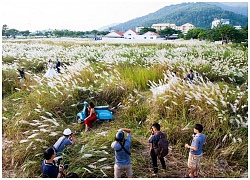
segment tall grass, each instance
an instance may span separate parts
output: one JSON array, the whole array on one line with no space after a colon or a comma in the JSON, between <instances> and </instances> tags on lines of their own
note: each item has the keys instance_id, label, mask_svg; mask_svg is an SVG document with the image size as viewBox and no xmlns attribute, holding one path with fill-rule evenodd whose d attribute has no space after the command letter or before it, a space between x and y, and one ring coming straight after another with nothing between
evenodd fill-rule
<instances>
[{"instance_id":1,"label":"tall grass","mask_svg":"<svg viewBox=\"0 0 250 180\"><path fill-rule=\"evenodd\" d=\"M76 172L82 177L113 177L114 152L110 147L117 129L124 127L131 128L133 132L132 149L132 161L135 177L150 177L149 173L150 165L148 154L149 145L146 140L150 135L149 126L155 122L159 122L163 131L167 134L170 144L172 156L167 157L174 161L186 162L187 152L182 146L190 141L194 123L200 123L204 125L204 132L207 136L207 141L204 147L205 157L208 161L204 163L204 169L209 172L202 177L218 177L218 170L213 169L211 164L219 158L224 157L232 169L223 170L219 177L239 177L241 172L247 169L248 145L247 121L248 107L247 67L248 63L247 53L242 50L228 46L218 47L208 45L194 46L155 44L105 44L62 42L42 42L38 43L27 42L3 42L3 70L2 83L3 87L2 120L4 146L3 151L3 169L15 171L15 177L41 177L40 167L44 150L55 143L62 134L63 128L70 127L75 134L78 143L73 147L67 147L64 151L64 161L70 163L69 172ZM109 105L115 117L113 121L95 122L93 130L89 133L83 133L83 126L75 121L76 115L82 108L82 104L85 100L92 101L97 105ZM59 56L63 59L64 73L53 79L42 78L46 70L42 68L48 58L53 58ZM21 64L28 68L27 79L20 84L16 70ZM192 83L182 80L190 68L201 75ZM169 173L181 173L174 170L173 163L169 160ZM29 68L41 66L39 72ZM11 59L16 61L14 67L9 64ZM177 77L173 77L172 72L176 71ZM178 165L180 172L185 167ZM239 64L236 72L235 64Z\"/></svg>"}]
</instances>

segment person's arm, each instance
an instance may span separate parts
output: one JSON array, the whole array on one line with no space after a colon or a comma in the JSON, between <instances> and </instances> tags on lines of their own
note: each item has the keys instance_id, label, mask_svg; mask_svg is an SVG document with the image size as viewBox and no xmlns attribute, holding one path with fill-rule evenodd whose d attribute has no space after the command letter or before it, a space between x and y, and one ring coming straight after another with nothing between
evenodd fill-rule
<instances>
[{"instance_id":1,"label":"person's arm","mask_svg":"<svg viewBox=\"0 0 250 180\"><path fill-rule=\"evenodd\" d=\"M58 178L62 178L63 172L63 167L61 166L59 167L59 171L57 177Z\"/></svg>"},{"instance_id":2,"label":"person's arm","mask_svg":"<svg viewBox=\"0 0 250 180\"><path fill-rule=\"evenodd\" d=\"M75 142L74 134L71 134L71 138L72 144L70 145L74 145L76 141Z\"/></svg>"},{"instance_id":3,"label":"person's arm","mask_svg":"<svg viewBox=\"0 0 250 180\"><path fill-rule=\"evenodd\" d=\"M197 148L193 146L189 146L188 144L185 144L185 148L188 148L194 151L197 151Z\"/></svg>"},{"instance_id":4,"label":"person's arm","mask_svg":"<svg viewBox=\"0 0 250 180\"><path fill-rule=\"evenodd\" d=\"M91 108L89 112L89 116L88 116L83 120L85 120L90 117L92 116L93 112L93 108Z\"/></svg>"},{"instance_id":5,"label":"person's arm","mask_svg":"<svg viewBox=\"0 0 250 180\"><path fill-rule=\"evenodd\" d=\"M122 129L118 129L125 132L129 134L132 134L132 130L127 128L120 128Z\"/></svg>"},{"instance_id":6,"label":"person's arm","mask_svg":"<svg viewBox=\"0 0 250 180\"><path fill-rule=\"evenodd\" d=\"M190 149L194 151L195 151L199 150L197 148L193 146L189 146L189 150Z\"/></svg>"}]
</instances>

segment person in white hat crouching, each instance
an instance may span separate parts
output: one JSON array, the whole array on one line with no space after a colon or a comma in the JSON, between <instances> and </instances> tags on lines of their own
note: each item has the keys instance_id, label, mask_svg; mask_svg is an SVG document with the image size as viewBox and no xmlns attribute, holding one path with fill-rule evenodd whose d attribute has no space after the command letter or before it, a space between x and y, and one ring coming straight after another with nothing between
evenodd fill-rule
<instances>
[{"instance_id":1,"label":"person in white hat crouching","mask_svg":"<svg viewBox=\"0 0 250 180\"><path fill-rule=\"evenodd\" d=\"M61 136L53 146L55 148L56 152L56 158L54 159L55 161L61 159L62 159L62 152L64 148L68 145L74 145L76 141L75 140L74 135L70 129L68 128L64 130L63 135L64 136Z\"/></svg>"}]
</instances>

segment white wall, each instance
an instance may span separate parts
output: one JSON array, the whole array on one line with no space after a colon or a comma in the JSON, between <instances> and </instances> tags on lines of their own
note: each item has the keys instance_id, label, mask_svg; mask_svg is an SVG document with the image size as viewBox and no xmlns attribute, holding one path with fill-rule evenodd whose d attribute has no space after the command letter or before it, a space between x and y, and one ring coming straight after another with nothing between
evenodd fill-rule
<instances>
[{"instance_id":1,"label":"white wall","mask_svg":"<svg viewBox=\"0 0 250 180\"><path fill-rule=\"evenodd\" d=\"M127 30L124 34L124 38L127 39L136 39L137 34L133 31L131 30Z\"/></svg>"}]
</instances>

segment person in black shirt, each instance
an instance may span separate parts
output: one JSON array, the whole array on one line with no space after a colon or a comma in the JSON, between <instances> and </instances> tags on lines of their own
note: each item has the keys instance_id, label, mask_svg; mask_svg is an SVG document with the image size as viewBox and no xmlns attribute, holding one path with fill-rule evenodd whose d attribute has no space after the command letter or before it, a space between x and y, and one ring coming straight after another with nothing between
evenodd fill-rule
<instances>
[{"instance_id":1,"label":"person in black shirt","mask_svg":"<svg viewBox=\"0 0 250 180\"><path fill-rule=\"evenodd\" d=\"M194 77L193 70L189 70L189 72L185 79L190 81L191 82L192 81Z\"/></svg>"},{"instance_id":2,"label":"person in black shirt","mask_svg":"<svg viewBox=\"0 0 250 180\"><path fill-rule=\"evenodd\" d=\"M49 147L49 148L45 150L44 154L45 160L43 160L42 165L42 177L45 178L61 178L63 174L63 167L61 166L58 168L53 160L54 159L56 155L56 151L55 151L54 147Z\"/></svg>"},{"instance_id":3,"label":"person in black shirt","mask_svg":"<svg viewBox=\"0 0 250 180\"><path fill-rule=\"evenodd\" d=\"M25 69L23 66L20 71L20 69L16 69L19 71L20 75L21 78L26 79L25 76L24 68Z\"/></svg>"},{"instance_id":4,"label":"person in black shirt","mask_svg":"<svg viewBox=\"0 0 250 180\"><path fill-rule=\"evenodd\" d=\"M156 123L155 123L151 126L150 130L151 128L151 136L149 138L148 142L152 144L151 148L150 149L150 154L152 162L153 167L153 171L154 171L153 175L157 175L155 174L158 173L157 157L159 158L161 165L162 165L163 173L164 175L166 172L166 164L164 159L162 156L161 158L159 157L157 155L154 150L154 147L156 147L159 140L159 136L162 135L165 137L166 137L165 133L161 132L160 129L160 124Z\"/></svg>"},{"instance_id":5,"label":"person in black shirt","mask_svg":"<svg viewBox=\"0 0 250 180\"><path fill-rule=\"evenodd\" d=\"M60 70L60 62L57 58L56 66L58 74L59 73L61 73Z\"/></svg>"}]
</instances>

